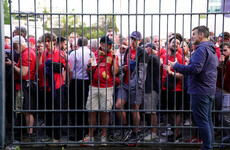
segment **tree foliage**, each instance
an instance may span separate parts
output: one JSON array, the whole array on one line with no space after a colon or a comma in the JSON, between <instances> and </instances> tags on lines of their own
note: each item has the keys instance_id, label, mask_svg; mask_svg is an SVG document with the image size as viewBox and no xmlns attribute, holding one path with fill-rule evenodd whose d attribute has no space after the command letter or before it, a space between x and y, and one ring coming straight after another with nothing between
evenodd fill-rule
<instances>
[{"instance_id":1,"label":"tree foliage","mask_svg":"<svg viewBox=\"0 0 230 150\"><path fill-rule=\"evenodd\" d=\"M4 0L4 24L10 24L10 16L9 9L9 5L7 0Z\"/></svg>"},{"instance_id":2,"label":"tree foliage","mask_svg":"<svg viewBox=\"0 0 230 150\"><path fill-rule=\"evenodd\" d=\"M108 16L99 16L98 22L98 26L97 27L97 22L93 24L92 23L91 29L84 23L82 24L80 21L80 17L76 15L74 19L74 15L69 15L67 16L60 16L60 29L59 26L59 20L55 25L59 27L57 28L53 28L52 31L57 35L63 36L65 37L69 36L70 33L75 31L77 32L79 36L83 36L89 39L97 39L97 37L101 37L104 36L108 29L113 29L114 27L114 31L117 32L118 30L117 26L116 25L116 16L114 16L114 20L113 22L113 17L112 15ZM50 30L50 28L47 28L47 25L45 25L46 30ZM68 17L67 19L66 21L66 17ZM47 24L46 20L45 23L46 24ZM106 22L105 20L106 17ZM82 27L83 26L83 29Z\"/></svg>"}]
</instances>

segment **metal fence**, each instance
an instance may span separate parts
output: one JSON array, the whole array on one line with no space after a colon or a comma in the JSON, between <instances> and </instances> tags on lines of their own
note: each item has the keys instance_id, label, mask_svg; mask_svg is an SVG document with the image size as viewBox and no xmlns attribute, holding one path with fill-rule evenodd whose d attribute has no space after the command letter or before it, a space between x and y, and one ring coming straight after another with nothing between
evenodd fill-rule
<instances>
[{"instance_id":1,"label":"metal fence","mask_svg":"<svg viewBox=\"0 0 230 150\"><path fill-rule=\"evenodd\" d=\"M178 79L174 76L173 89L180 85L179 90L168 90L170 85L162 84L162 79L168 83L170 79L163 76L168 74L163 67L163 58L169 59L170 48L176 49L176 45L170 45L170 37L168 33L174 34L179 33L183 38L180 46L182 63L186 61L184 50L186 44L192 50L194 45L190 39L193 27L200 25L205 25L213 31L213 40L218 39L219 35L228 29L225 21L230 13L225 10L229 0L218 1L224 6L221 12L212 12L210 8L214 3L210 0L198 3L194 0L186 1L190 8L190 12L178 12L178 7L182 7L179 0L175 0L173 9L167 12L163 12L163 7L168 5L167 1L161 0L157 1L137 0L120 1L120 9L127 5L127 12L115 12L116 0L111 1L112 13L100 13L103 4L100 0L96 0L96 6L89 6L96 8L96 13L90 13L83 11L85 3L81 0L81 13L69 12L68 0L64 1L66 12L53 12L53 4L60 2L49 0L49 11L37 12L38 1L34 0L32 12L21 12L21 6L26 5L25 1L18 0L17 4L13 1L8 1L10 18L10 43L11 51L6 50L0 54L2 59L0 67L2 71L1 78L1 124L0 131L7 134L1 134L1 146L13 144L42 144L56 144L60 145L73 144L84 146L89 145L103 145L111 146L116 145L131 146L160 144L197 145L203 143L198 130L193 120L190 97L187 91L186 83L187 79L184 75ZM230 110L223 110L221 100L215 100L213 106L213 118L215 134L214 146L229 146L229 142L221 141L226 135L225 131L230 129L225 123L224 114ZM149 53L157 53L156 59L149 60L148 51L143 50L143 58L136 57L138 51L133 54L122 52L122 48L126 48L135 43L134 49L145 49L146 42L150 42L151 49L158 49L158 52L153 50ZM112 49L119 51L118 56L112 54L109 47L105 47L105 53L101 54L98 49L104 46L101 42L109 45L113 41ZM3 1L1 1L0 35L2 42L4 38L3 19ZM151 4L157 4L158 12L146 12L146 7ZM201 12L192 12L199 4L204 4L206 10ZM123 57L128 59L127 73L122 69ZM6 53L12 62L18 60L15 64L11 63L5 70ZM222 97L224 92L224 84L222 79L219 93ZM111 39L106 38L103 42L101 37L109 33L113 34ZM96 65L88 65L88 58L97 61ZM142 71L141 76L136 74L134 79L129 70L138 73ZM30 41L34 38L35 47L30 49L25 48L32 47ZM65 49L62 44L61 35L66 41ZM155 39L158 34L159 44L154 45ZM132 68L135 61L142 65ZM149 79L146 64L150 65ZM193 51L189 51L187 55L189 59ZM87 76L85 72L90 70L91 75ZM143 6L143 12L140 12L139 6ZM144 40L139 48L140 39ZM21 35L17 40L14 35ZM150 92L145 88L150 85ZM16 6L17 12L11 9ZM38 28L42 28L42 32L38 32ZM88 37L87 42L82 37ZM97 20L94 25L92 19ZM88 41L88 48L84 47ZM119 75L115 74L118 68ZM92 51L95 46L97 51ZM3 41L0 48L3 49ZM119 36L115 35L118 30ZM159 51L165 50L164 54ZM81 43L77 41L82 38ZM69 54L70 49L74 51ZM31 26L31 19L34 21ZM127 39L123 44L126 35ZM116 56L121 59L116 60ZM91 81L93 86L89 86ZM86 17L88 24L85 23ZM96 72L91 71L95 68ZM32 32L34 37L30 36Z\"/></svg>"}]
</instances>

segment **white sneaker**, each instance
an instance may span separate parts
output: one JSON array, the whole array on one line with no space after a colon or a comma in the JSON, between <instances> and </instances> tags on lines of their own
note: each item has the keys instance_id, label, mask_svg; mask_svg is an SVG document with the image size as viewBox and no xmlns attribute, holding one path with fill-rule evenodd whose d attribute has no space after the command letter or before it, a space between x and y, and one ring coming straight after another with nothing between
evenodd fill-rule
<instances>
[{"instance_id":1,"label":"white sneaker","mask_svg":"<svg viewBox=\"0 0 230 150\"><path fill-rule=\"evenodd\" d=\"M90 143L94 142L94 137L92 137L86 136L84 139L79 141L80 142L81 142L83 143L79 145L81 146L93 146L95 145Z\"/></svg>"},{"instance_id":2,"label":"white sneaker","mask_svg":"<svg viewBox=\"0 0 230 150\"><path fill-rule=\"evenodd\" d=\"M146 136L145 136L144 140L147 142L154 141L158 140L158 135L157 137L156 133L152 133L154 132L150 133Z\"/></svg>"},{"instance_id":3,"label":"white sneaker","mask_svg":"<svg viewBox=\"0 0 230 150\"><path fill-rule=\"evenodd\" d=\"M173 135L173 131L169 130L166 131L160 134L163 136L169 136Z\"/></svg>"},{"instance_id":4,"label":"white sneaker","mask_svg":"<svg viewBox=\"0 0 230 150\"><path fill-rule=\"evenodd\" d=\"M192 125L192 121L190 119L186 119L188 120L185 120L184 126L191 126Z\"/></svg>"},{"instance_id":5,"label":"white sneaker","mask_svg":"<svg viewBox=\"0 0 230 150\"><path fill-rule=\"evenodd\" d=\"M101 140L102 144L100 145L105 146L107 146L107 142L106 144L107 138L105 136L101 136Z\"/></svg>"}]
</instances>

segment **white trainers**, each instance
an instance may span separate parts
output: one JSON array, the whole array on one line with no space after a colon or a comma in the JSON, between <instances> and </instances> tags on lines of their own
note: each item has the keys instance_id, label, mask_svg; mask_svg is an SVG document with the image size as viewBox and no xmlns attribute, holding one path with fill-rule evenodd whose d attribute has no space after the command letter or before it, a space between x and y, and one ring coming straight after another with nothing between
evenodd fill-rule
<instances>
[{"instance_id":1,"label":"white trainers","mask_svg":"<svg viewBox=\"0 0 230 150\"><path fill-rule=\"evenodd\" d=\"M146 136L145 136L144 140L147 142L154 141L158 140L158 136L156 135L157 134L152 132L150 133Z\"/></svg>"},{"instance_id":2,"label":"white trainers","mask_svg":"<svg viewBox=\"0 0 230 150\"><path fill-rule=\"evenodd\" d=\"M170 130L172 129L168 130L164 131L166 132L161 133L162 136L169 136L173 135L173 131Z\"/></svg>"},{"instance_id":3,"label":"white trainers","mask_svg":"<svg viewBox=\"0 0 230 150\"><path fill-rule=\"evenodd\" d=\"M191 126L192 125L192 121L190 119L186 119L188 120L185 120L184 126Z\"/></svg>"},{"instance_id":4,"label":"white trainers","mask_svg":"<svg viewBox=\"0 0 230 150\"><path fill-rule=\"evenodd\" d=\"M94 142L94 137L92 137L86 136L84 139L79 141L80 142L81 142L83 143L79 145L81 146L93 146L95 145L90 142Z\"/></svg>"},{"instance_id":5,"label":"white trainers","mask_svg":"<svg viewBox=\"0 0 230 150\"><path fill-rule=\"evenodd\" d=\"M105 136L101 136L101 140L102 144L100 145L104 146L108 146L107 145L106 143L107 139Z\"/></svg>"}]
</instances>

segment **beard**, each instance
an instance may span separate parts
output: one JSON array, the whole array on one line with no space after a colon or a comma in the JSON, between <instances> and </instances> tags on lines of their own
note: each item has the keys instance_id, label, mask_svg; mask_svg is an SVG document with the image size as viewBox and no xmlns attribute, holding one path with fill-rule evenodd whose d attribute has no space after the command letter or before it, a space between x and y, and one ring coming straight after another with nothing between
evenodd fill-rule
<instances>
[{"instance_id":1,"label":"beard","mask_svg":"<svg viewBox=\"0 0 230 150\"><path fill-rule=\"evenodd\" d=\"M173 48L170 48L171 53L172 52L176 52L177 50Z\"/></svg>"}]
</instances>

